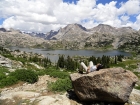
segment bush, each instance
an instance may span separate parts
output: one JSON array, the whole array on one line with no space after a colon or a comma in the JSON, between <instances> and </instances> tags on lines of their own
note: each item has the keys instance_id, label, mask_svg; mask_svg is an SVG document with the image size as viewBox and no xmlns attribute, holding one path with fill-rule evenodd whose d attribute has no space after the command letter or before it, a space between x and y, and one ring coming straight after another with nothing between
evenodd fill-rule
<instances>
[{"instance_id":1,"label":"bush","mask_svg":"<svg viewBox=\"0 0 140 105\"><path fill-rule=\"evenodd\" d=\"M14 76L19 80L31 83L34 83L38 81L38 76L34 71L30 70L20 69L22 70L16 70L16 71L11 73L10 75Z\"/></svg>"},{"instance_id":2,"label":"bush","mask_svg":"<svg viewBox=\"0 0 140 105\"><path fill-rule=\"evenodd\" d=\"M138 72L133 72L139 79L140 77L140 73Z\"/></svg>"},{"instance_id":3,"label":"bush","mask_svg":"<svg viewBox=\"0 0 140 105\"><path fill-rule=\"evenodd\" d=\"M135 90L136 89L140 90L140 84L139 86L135 86Z\"/></svg>"},{"instance_id":4,"label":"bush","mask_svg":"<svg viewBox=\"0 0 140 105\"><path fill-rule=\"evenodd\" d=\"M132 71L136 69L137 67L137 65L130 65L129 64L128 69Z\"/></svg>"},{"instance_id":5,"label":"bush","mask_svg":"<svg viewBox=\"0 0 140 105\"><path fill-rule=\"evenodd\" d=\"M41 76L46 74L44 70L40 70L36 71L37 75Z\"/></svg>"},{"instance_id":6,"label":"bush","mask_svg":"<svg viewBox=\"0 0 140 105\"><path fill-rule=\"evenodd\" d=\"M1 79L6 78L6 75L4 73L0 73L0 80L3 80Z\"/></svg>"},{"instance_id":7,"label":"bush","mask_svg":"<svg viewBox=\"0 0 140 105\"><path fill-rule=\"evenodd\" d=\"M0 67L0 80L5 79L3 78L7 78L6 77L5 73L11 73L8 71L9 70L4 67Z\"/></svg>"},{"instance_id":8,"label":"bush","mask_svg":"<svg viewBox=\"0 0 140 105\"><path fill-rule=\"evenodd\" d=\"M10 72L7 68L3 67L0 67L0 73L10 73Z\"/></svg>"},{"instance_id":9,"label":"bush","mask_svg":"<svg viewBox=\"0 0 140 105\"><path fill-rule=\"evenodd\" d=\"M62 92L66 91L72 88L72 86L71 82L69 78L65 78L67 79L59 79L55 82L48 83L48 86L49 90L53 91Z\"/></svg>"},{"instance_id":10,"label":"bush","mask_svg":"<svg viewBox=\"0 0 140 105\"><path fill-rule=\"evenodd\" d=\"M18 80L16 80L18 79L13 76L8 76L8 77L1 80L0 81L0 87L9 86L14 84L17 83Z\"/></svg>"},{"instance_id":11,"label":"bush","mask_svg":"<svg viewBox=\"0 0 140 105\"><path fill-rule=\"evenodd\" d=\"M52 77L56 78L57 77L63 79L69 77L69 73L67 72L56 70L48 70L50 71L46 70L46 74L51 76Z\"/></svg>"}]
</instances>

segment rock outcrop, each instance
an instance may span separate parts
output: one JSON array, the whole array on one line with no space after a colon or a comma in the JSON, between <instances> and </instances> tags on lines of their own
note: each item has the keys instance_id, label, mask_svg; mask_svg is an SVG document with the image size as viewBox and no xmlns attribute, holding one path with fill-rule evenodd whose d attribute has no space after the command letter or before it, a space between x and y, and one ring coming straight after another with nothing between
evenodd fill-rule
<instances>
[{"instance_id":1,"label":"rock outcrop","mask_svg":"<svg viewBox=\"0 0 140 105\"><path fill-rule=\"evenodd\" d=\"M0 66L4 66L10 68L12 67L12 64L11 66L12 62L11 60L0 55Z\"/></svg>"},{"instance_id":2,"label":"rock outcrop","mask_svg":"<svg viewBox=\"0 0 140 105\"><path fill-rule=\"evenodd\" d=\"M134 75L131 71L125 70L122 68L109 68L107 69L103 69L99 71L92 72L88 74L83 74L75 73L70 75L71 80L73 85L74 90L79 99L83 101L101 101L114 102L123 103L127 102L134 86L135 86L135 84L138 80L137 76Z\"/></svg>"}]
</instances>

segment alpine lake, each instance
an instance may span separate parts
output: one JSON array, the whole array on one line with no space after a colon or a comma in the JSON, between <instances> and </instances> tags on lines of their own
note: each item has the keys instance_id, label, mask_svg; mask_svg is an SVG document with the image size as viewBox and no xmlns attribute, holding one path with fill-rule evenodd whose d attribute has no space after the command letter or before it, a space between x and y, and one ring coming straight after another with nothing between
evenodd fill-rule
<instances>
[{"instance_id":1,"label":"alpine lake","mask_svg":"<svg viewBox=\"0 0 140 105\"><path fill-rule=\"evenodd\" d=\"M73 57L74 56L80 56L89 57L93 56L98 57L102 57L103 55L108 56L114 56L119 55L130 56L132 55L128 52L121 51L117 50L104 50L100 51L94 50L49 50L45 49L33 48L29 48L13 47L8 48L13 51L16 50L24 51L26 52L30 52L34 53L41 54L46 57L50 59L52 63L53 61L54 63L57 62L57 61L59 57L59 55L65 55L65 57L69 56Z\"/></svg>"}]
</instances>

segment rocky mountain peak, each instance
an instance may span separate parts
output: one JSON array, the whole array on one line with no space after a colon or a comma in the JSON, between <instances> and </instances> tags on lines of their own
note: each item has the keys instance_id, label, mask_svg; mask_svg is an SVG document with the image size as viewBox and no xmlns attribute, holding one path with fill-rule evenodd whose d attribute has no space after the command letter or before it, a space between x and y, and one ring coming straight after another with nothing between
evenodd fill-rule
<instances>
[{"instance_id":1,"label":"rocky mountain peak","mask_svg":"<svg viewBox=\"0 0 140 105\"><path fill-rule=\"evenodd\" d=\"M59 32L72 31L80 30L81 31L87 31L87 29L81 25L76 23L74 24L68 24L66 27L62 28L59 29Z\"/></svg>"},{"instance_id":2,"label":"rocky mountain peak","mask_svg":"<svg viewBox=\"0 0 140 105\"><path fill-rule=\"evenodd\" d=\"M76 23L74 24L68 24L66 27L62 28L59 29L57 34L50 39L61 39L59 40L64 39L72 40L75 39L77 40L77 38L79 38L84 32L86 36L87 30L87 29L81 25Z\"/></svg>"},{"instance_id":3,"label":"rocky mountain peak","mask_svg":"<svg viewBox=\"0 0 140 105\"><path fill-rule=\"evenodd\" d=\"M17 33L21 33L21 31L17 29L10 28L10 30L9 28L7 32L12 32Z\"/></svg>"},{"instance_id":4,"label":"rocky mountain peak","mask_svg":"<svg viewBox=\"0 0 140 105\"><path fill-rule=\"evenodd\" d=\"M76 23L74 24L69 24L65 27L63 28L67 30L68 29L75 29L76 30L77 29L87 31L87 29L81 25Z\"/></svg>"},{"instance_id":5,"label":"rocky mountain peak","mask_svg":"<svg viewBox=\"0 0 140 105\"><path fill-rule=\"evenodd\" d=\"M90 31L97 32L106 33L110 32L111 33L115 33L117 31L116 28L109 25L101 24L99 24L99 25L91 29Z\"/></svg>"},{"instance_id":6,"label":"rocky mountain peak","mask_svg":"<svg viewBox=\"0 0 140 105\"><path fill-rule=\"evenodd\" d=\"M51 31L47 33L45 39L49 39L54 36L59 32L57 31L51 30Z\"/></svg>"},{"instance_id":7,"label":"rocky mountain peak","mask_svg":"<svg viewBox=\"0 0 140 105\"><path fill-rule=\"evenodd\" d=\"M116 29L121 33L130 33L135 32L137 31L131 28L133 27L123 27Z\"/></svg>"}]
</instances>

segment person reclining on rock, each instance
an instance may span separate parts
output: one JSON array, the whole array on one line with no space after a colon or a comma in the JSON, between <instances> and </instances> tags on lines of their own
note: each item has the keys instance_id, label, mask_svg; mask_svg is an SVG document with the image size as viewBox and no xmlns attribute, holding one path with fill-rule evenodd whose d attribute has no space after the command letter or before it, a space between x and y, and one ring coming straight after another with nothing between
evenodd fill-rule
<instances>
[{"instance_id":1,"label":"person reclining on rock","mask_svg":"<svg viewBox=\"0 0 140 105\"><path fill-rule=\"evenodd\" d=\"M89 64L88 68L84 63L84 62L79 63L81 64L81 66L79 72L79 73L83 73L83 69L87 72L85 73L89 73L103 68L103 66L99 63L96 65L95 66L91 60L89 63Z\"/></svg>"}]
</instances>

